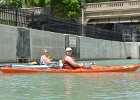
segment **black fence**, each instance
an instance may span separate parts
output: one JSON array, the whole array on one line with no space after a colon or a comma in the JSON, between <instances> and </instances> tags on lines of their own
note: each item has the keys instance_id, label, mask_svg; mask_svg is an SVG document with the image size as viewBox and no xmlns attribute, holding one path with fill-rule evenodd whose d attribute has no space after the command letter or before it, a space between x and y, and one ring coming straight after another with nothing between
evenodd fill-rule
<instances>
[{"instance_id":1,"label":"black fence","mask_svg":"<svg viewBox=\"0 0 140 100\"><path fill-rule=\"evenodd\" d=\"M34 10L30 11L12 7L6 7L0 6L0 24L5 24L9 25L25 27L41 30L43 30L55 32L67 34L82 35L89 37L100 39L110 40L115 41L132 42L136 42L140 41L139 38L140 31L137 29L136 29L126 26L118 24L115 24L114 26L114 30L107 30L95 27L96 26L83 25L79 23L71 21L61 20L63 19L58 18L45 14L36 14Z\"/></svg>"},{"instance_id":2,"label":"black fence","mask_svg":"<svg viewBox=\"0 0 140 100\"><path fill-rule=\"evenodd\" d=\"M0 23L3 24L16 26L27 27L27 23L28 25L27 20L28 17L26 16L30 16L34 14L30 12L30 13L26 11L24 11L20 9L13 7L3 6L5 7L1 6L0 7Z\"/></svg>"},{"instance_id":3,"label":"black fence","mask_svg":"<svg viewBox=\"0 0 140 100\"><path fill-rule=\"evenodd\" d=\"M92 26L87 26L89 25L85 26L85 30L84 28L86 34L84 35L86 36L95 38L108 40L117 41L122 41L122 34L118 33L119 32L114 32L114 30L107 30L99 28Z\"/></svg>"},{"instance_id":4,"label":"black fence","mask_svg":"<svg viewBox=\"0 0 140 100\"><path fill-rule=\"evenodd\" d=\"M115 24L114 27L114 33L118 33L122 35L122 42L140 42L140 29L133 28L133 27L119 24Z\"/></svg>"},{"instance_id":5,"label":"black fence","mask_svg":"<svg viewBox=\"0 0 140 100\"><path fill-rule=\"evenodd\" d=\"M62 33L66 34L70 34L81 35L82 25L78 23L67 21L63 20L47 15L34 15L34 19L30 19L33 20L27 25L28 27L36 29L49 31Z\"/></svg>"}]
</instances>

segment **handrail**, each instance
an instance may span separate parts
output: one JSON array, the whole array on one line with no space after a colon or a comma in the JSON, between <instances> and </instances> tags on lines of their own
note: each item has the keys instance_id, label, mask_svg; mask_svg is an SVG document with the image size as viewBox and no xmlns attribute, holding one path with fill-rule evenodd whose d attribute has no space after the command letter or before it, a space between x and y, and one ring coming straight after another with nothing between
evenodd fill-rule
<instances>
[{"instance_id":1,"label":"handrail","mask_svg":"<svg viewBox=\"0 0 140 100\"><path fill-rule=\"evenodd\" d=\"M125 9L127 9L140 8L140 1L138 0L136 1L120 1L108 2L94 3L87 3L85 6L85 10L88 11L95 11L110 10Z\"/></svg>"},{"instance_id":2,"label":"handrail","mask_svg":"<svg viewBox=\"0 0 140 100\"><path fill-rule=\"evenodd\" d=\"M21 8L22 10L30 12L34 12L34 14L46 14L50 13L50 8L48 6L47 8L41 7L34 7L30 8Z\"/></svg>"}]
</instances>

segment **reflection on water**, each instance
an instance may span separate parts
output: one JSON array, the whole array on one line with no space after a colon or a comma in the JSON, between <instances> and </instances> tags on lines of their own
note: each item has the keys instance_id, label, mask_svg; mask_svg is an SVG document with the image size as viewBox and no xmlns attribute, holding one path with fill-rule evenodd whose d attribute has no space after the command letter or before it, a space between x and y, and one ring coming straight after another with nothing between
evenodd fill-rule
<instances>
[{"instance_id":1,"label":"reflection on water","mask_svg":"<svg viewBox=\"0 0 140 100\"><path fill-rule=\"evenodd\" d=\"M114 99L118 100L132 100L132 98L134 98L138 100L140 95L139 84L140 81L137 80L140 79L140 74L138 73L109 73L95 73L93 74L83 74L67 75L65 76L66 80L65 78L66 83L65 84L66 88L65 90L65 94L67 94L67 99L74 98L85 100L88 98L88 100L91 99L91 100L100 99L98 100L105 99L111 99L111 98L114 100ZM132 93L135 92L135 94Z\"/></svg>"},{"instance_id":2,"label":"reflection on water","mask_svg":"<svg viewBox=\"0 0 140 100\"><path fill-rule=\"evenodd\" d=\"M112 72L106 73L93 73L87 74L89 73L77 74L49 74L45 73L25 74L0 74L0 99L3 100L139 100L140 94L140 68L138 71L131 73L110 73ZM111 66L111 62L115 65L116 64L121 61L117 60L117 61L101 61L102 64L108 64L108 62ZM126 60L126 63L119 63L122 64L129 64L134 63L137 61L133 62ZM99 61L95 62L99 64Z\"/></svg>"},{"instance_id":3,"label":"reflection on water","mask_svg":"<svg viewBox=\"0 0 140 100\"><path fill-rule=\"evenodd\" d=\"M13 100L17 99L17 100L22 98L24 100L24 99L43 100L80 100L78 99L85 100L102 100L106 99L113 100L139 100L140 94L140 89L139 85L140 81L140 75L139 71L134 73L103 73L83 74L45 74L47 73L41 74L1 74L0 83L0 92L1 90L0 98L2 99L11 100L12 97L14 99Z\"/></svg>"}]
</instances>

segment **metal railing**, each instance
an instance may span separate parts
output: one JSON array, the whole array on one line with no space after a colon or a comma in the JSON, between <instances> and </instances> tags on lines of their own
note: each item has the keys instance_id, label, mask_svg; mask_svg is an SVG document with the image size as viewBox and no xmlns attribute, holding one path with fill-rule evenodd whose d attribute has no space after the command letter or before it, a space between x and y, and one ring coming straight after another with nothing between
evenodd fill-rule
<instances>
[{"instance_id":1,"label":"metal railing","mask_svg":"<svg viewBox=\"0 0 140 100\"><path fill-rule=\"evenodd\" d=\"M109 40L118 41L122 41L122 34L115 32L111 30L107 30L99 28L92 26L86 26L85 30L86 32L85 31L86 35L85 33L86 36L95 38Z\"/></svg>"},{"instance_id":2,"label":"metal railing","mask_svg":"<svg viewBox=\"0 0 140 100\"><path fill-rule=\"evenodd\" d=\"M53 17L46 14L34 14L34 12L22 10L22 9L11 7L6 7L0 6L0 24L5 24L9 25L25 27L42 30L56 32L65 34L69 34L82 35L82 30L84 30L84 34L85 36L100 39L102 39L116 41L136 41L140 41L139 38L139 30L133 29L133 28L118 24L115 24L114 26L114 30L107 30L95 27L96 26L83 25L79 23L70 21L68 21Z\"/></svg>"},{"instance_id":3,"label":"metal railing","mask_svg":"<svg viewBox=\"0 0 140 100\"><path fill-rule=\"evenodd\" d=\"M27 22L27 16L30 16L34 13L30 13L14 7L2 6L0 6L0 23L9 25L18 26L26 27L28 23Z\"/></svg>"},{"instance_id":4,"label":"metal railing","mask_svg":"<svg viewBox=\"0 0 140 100\"><path fill-rule=\"evenodd\" d=\"M115 33L119 33L122 34L122 41L125 42L140 42L140 30L132 27L130 26L123 25L119 24L115 24L114 27L114 31Z\"/></svg>"},{"instance_id":5,"label":"metal railing","mask_svg":"<svg viewBox=\"0 0 140 100\"><path fill-rule=\"evenodd\" d=\"M116 1L108 2L104 2L100 3L102 2L98 3L86 3L86 7L85 5L87 11L93 11L94 8L94 11L98 11L109 10L123 10L130 9L139 8L140 4L140 1L138 0L126 0L124 1Z\"/></svg>"}]
</instances>

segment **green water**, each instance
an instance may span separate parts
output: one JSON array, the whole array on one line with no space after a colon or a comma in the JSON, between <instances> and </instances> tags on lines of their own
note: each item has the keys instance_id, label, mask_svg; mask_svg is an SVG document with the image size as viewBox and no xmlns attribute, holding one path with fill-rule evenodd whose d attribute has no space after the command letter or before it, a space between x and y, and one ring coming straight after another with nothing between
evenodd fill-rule
<instances>
[{"instance_id":1,"label":"green water","mask_svg":"<svg viewBox=\"0 0 140 100\"><path fill-rule=\"evenodd\" d=\"M70 74L72 73L66 74L49 74L45 73L23 74L6 74L0 73L0 99L3 100L139 100L140 94L140 69L135 72L131 73L105 73L75 74ZM138 63L140 62L140 60L101 60L97 61L82 61L82 63L86 63L95 62L96 64L105 65L127 65L131 64Z\"/></svg>"}]
</instances>

